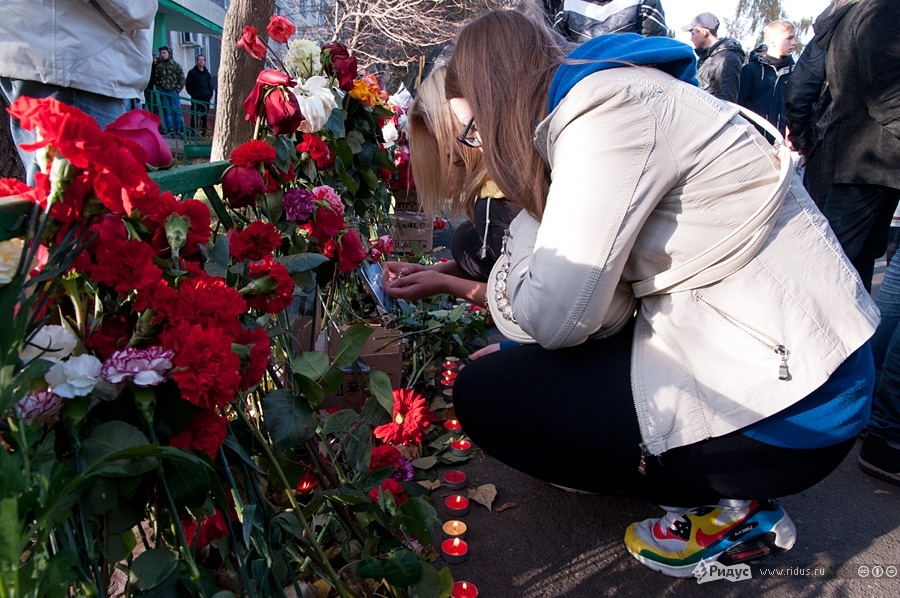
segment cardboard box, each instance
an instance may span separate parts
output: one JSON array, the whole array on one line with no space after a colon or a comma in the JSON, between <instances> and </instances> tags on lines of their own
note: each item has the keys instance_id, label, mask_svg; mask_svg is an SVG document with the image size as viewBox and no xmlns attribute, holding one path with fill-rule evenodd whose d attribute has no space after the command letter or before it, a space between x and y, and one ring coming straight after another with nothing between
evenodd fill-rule
<instances>
[{"instance_id":1,"label":"cardboard box","mask_svg":"<svg viewBox=\"0 0 900 598\"><path fill-rule=\"evenodd\" d=\"M345 380L337 392L326 397L320 408L333 407L361 410L370 393L368 389L369 370L378 370L387 373L393 388L400 388L402 379L402 351L399 337L400 331L376 327L365 344L357 362L344 369ZM327 344L327 350L330 356L336 355L340 341L339 334L333 333Z\"/></svg>"},{"instance_id":2,"label":"cardboard box","mask_svg":"<svg viewBox=\"0 0 900 598\"><path fill-rule=\"evenodd\" d=\"M395 205L392 219L396 232L394 238L396 251L410 251L413 242L418 243L427 253L433 249L433 220L425 216L421 209L414 189L409 191L399 192L395 198Z\"/></svg>"}]
</instances>

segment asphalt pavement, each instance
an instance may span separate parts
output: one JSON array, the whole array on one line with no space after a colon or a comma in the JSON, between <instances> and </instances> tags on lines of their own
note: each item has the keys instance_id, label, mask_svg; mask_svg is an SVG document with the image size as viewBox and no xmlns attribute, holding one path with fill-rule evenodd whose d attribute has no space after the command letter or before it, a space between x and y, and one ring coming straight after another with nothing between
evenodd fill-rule
<instances>
[{"instance_id":1,"label":"asphalt pavement","mask_svg":"<svg viewBox=\"0 0 900 598\"><path fill-rule=\"evenodd\" d=\"M863 474L856 463L860 443L831 476L804 492L779 499L796 525L798 538L794 549L752 563L750 577L739 580L719 579L700 583L695 579L673 579L645 568L628 553L623 544L624 531L630 523L663 514L657 506L646 501L570 493L518 472L477 450L474 459L458 467L467 474L466 492L490 484L497 490L491 510L474 502L463 519L468 527L468 556L464 563L448 565L455 579L476 585L480 598L595 598L601 596L708 596L786 598L806 597L893 598L900 595L900 488ZM451 491L439 488L431 496L443 520L451 519L442 504ZM435 234L435 249L448 246L453 230L448 228ZM877 269L873 293L877 291L884 268L883 260Z\"/></svg>"}]
</instances>

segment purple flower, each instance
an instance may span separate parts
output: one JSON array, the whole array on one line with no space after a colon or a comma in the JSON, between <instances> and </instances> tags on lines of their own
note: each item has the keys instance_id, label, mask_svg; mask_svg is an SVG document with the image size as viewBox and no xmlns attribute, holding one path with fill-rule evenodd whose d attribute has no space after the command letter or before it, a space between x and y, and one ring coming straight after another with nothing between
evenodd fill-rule
<instances>
[{"instance_id":1,"label":"purple flower","mask_svg":"<svg viewBox=\"0 0 900 598\"><path fill-rule=\"evenodd\" d=\"M102 366L101 377L112 384L118 384L131 377L135 385L144 387L157 385L165 380L164 374L173 368L171 360L174 356L174 352L159 346L155 346L145 349L140 349L129 347L124 350L113 353Z\"/></svg>"},{"instance_id":2,"label":"purple flower","mask_svg":"<svg viewBox=\"0 0 900 598\"><path fill-rule=\"evenodd\" d=\"M404 457L400 456L396 472L390 477L399 482L411 481L414 477L414 469L411 460Z\"/></svg>"},{"instance_id":3,"label":"purple flower","mask_svg":"<svg viewBox=\"0 0 900 598\"><path fill-rule=\"evenodd\" d=\"M18 414L26 424L30 424L35 421L41 424L52 425L56 420L60 411L64 405L64 401L61 397L50 391L46 390L41 390L31 394L27 395L20 399L16 404L15 409Z\"/></svg>"},{"instance_id":4,"label":"purple flower","mask_svg":"<svg viewBox=\"0 0 900 598\"><path fill-rule=\"evenodd\" d=\"M286 217L290 220L296 222L305 222L310 218L314 210L315 206L313 193L307 189L291 189L284 193L283 198L283 205Z\"/></svg>"}]
</instances>

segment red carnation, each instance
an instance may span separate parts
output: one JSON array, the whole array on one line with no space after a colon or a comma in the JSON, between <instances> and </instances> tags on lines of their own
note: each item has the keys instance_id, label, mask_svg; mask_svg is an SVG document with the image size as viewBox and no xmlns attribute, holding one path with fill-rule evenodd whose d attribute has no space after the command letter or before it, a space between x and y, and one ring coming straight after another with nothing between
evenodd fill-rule
<instances>
[{"instance_id":1,"label":"red carnation","mask_svg":"<svg viewBox=\"0 0 900 598\"><path fill-rule=\"evenodd\" d=\"M240 262L246 259L258 261L271 254L281 243L281 235L272 223L255 220L242 231L237 231L233 229L228 232L229 250L232 257Z\"/></svg>"},{"instance_id":2,"label":"red carnation","mask_svg":"<svg viewBox=\"0 0 900 598\"><path fill-rule=\"evenodd\" d=\"M224 330L233 336L239 334L240 328L238 319L247 310L247 305L239 292L229 285L222 278L210 276L201 271L195 274L195 277L181 281L178 287L176 300L165 306L153 306L161 315L165 315L172 325L182 321L200 325L205 328L214 327Z\"/></svg>"},{"instance_id":3,"label":"red carnation","mask_svg":"<svg viewBox=\"0 0 900 598\"><path fill-rule=\"evenodd\" d=\"M217 328L205 328L182 321L175 327L161 336L163 346L174 350L176 354L173 363L175 367L172 372L172 376L179 388L184 399L205 409L212 410L226 406L234 396L240 383L240 359L232 350L232 338Z\"/></svg>"},{"instance_id":4,"label":"red carnation","mask_svg":"<svg viewBox=\"0 0 900 598\"><path fill-rule=\"evenodd\" d=\"M266 54L266 45L260 41L258 37L258 30L254 27L245 24L240 40L236 44L237 47L245 49L252 57L258 60L264 59Z\"/></svg>"},{"instance_id":5,"label":"red carnation","mask_svg":"<svg viewBox=\"0 0 900 598\"><path fill-rule=\"evenodd\" d=\"M199 524L199 533L197 532L198 526L197 522L190 520L182 520L182 526L186 537L190 543L191 548L201 548L220 538L230 536L230 532L224 514L221 509L216 508L215 512L211 515L204 518ZM196 535L196 543L193 537Z\"/></svg>"},{"instance_id":6,"label":"red carnation","mask_svg":"<svg viewBox=\"0 0 900 598\"><path fill-rule=\"evenodd\" d=\"M389 478L382 483L378 488L374 488L369 492L369 496L373 501L377 502L380 494L386 492L392 494L396 507L402 505L409 497L399 482Z\"/></svg>"},{"instance_id":7,"label":"red carnation","mask_svg":"<svg viewBox=\"0 0 900 598\"><path fill-rule=\"evenodd\" d=\"M93 252L97 263L89 266L88 273L95 281L107 284L118 293L123 296L134 290L139 290L162 279L162 270L153 263L154 251L150 245L137 239L133 239L129 241L111 240L101 243Z\"/></svg>"},{"instance_id":8,"label":"red carnation","mask_svg":"<svg viewBox=\"0 0 900 598\"><path fill-rule=\"evenodd\" d=\"M227 418L220 416L214 411L204 409L197 412L185 428L170 439L170 446L191 450L201 450L208 454L211 458L215 459L219 448L224 443L227 433Z\"/></svg>"},{"instance_id":9,"label":"red carnation","mask_svg":"<svg viewBox=\"0 0 900 598\"><path fill-rule=\"evenodd\" d=\"M296 28L286 17L279 15L273 15L267 27L267 31L270 37L276 41L282 43L286 43L292 35L296 32Z\"/></svg>"},{"instance_id":10,"label":"red carnation","mask_svg":"<svg viewBox=\"0 0 900 598\"><path fill-rule=\"evenodd\" d=\"M316 135L308 133L304 133L302 142L296 146L298 151L308 153L320 171L331 167L334 163L335 159L335 155L326 142Z\"/></svg>"},{"instance_id":11,"label":"red carnation","mask_svg":"<svg viewBox=\"0 0 900 598\"><path fill-rule=\"evenodd\" d=\"M20 146L27 151L33 151L46 146L52 146L77 168L86 168L98 153L105 151L101 139L102 133L95 120L77 108L67 105L53 98L44 98L40 99L22 96L14 101L7 110L12 117L20 121L20 126L26 130L37 130L39 140Z\"/></svg>"},{"instance_id":12,"label":"red carnation","mask_svg":"<svg viewBox=\"0 0 900 598\"><path fill-rule=\"evenodd\" d=\"M367 252L363 243L357 230L352 228L343 234L338 242L338 251L339 267L342 272L349 272L357 268L367 256Z\"/></svg>"},{"instance_id":13,"label":"red carnation","mask_svg":"<svg viewBox=\"0 0 900 598\"><path fill-rule=\"evenodd\" d=\"M423 397L411 389L393 389L394 404L392 422L376 427L374 431L375 436L384 442L390 444L405 444L421 442L425 432L434 419Z\"/></svg>"},{"instance_id":14,"label":"red carnation","mask_svg":"<svg viewBox=\"0 0 900 598\"><path fill-rule=\"evenodd\" d=\"M271 350L268 335L265 329L258 327L253 329L243 328L234 340L234 344L249 346L249 353L246 359L242 358L240 390L247 390L256 385L262 378L266 371Z\"/></svg>"},{"instance_id":15,"label":"red carnation","mask_svg":"<svg viewBox=\"0 0 900 598\"><path fill-rule=\"evenodd\" d=\"M327 51L331 61L326 61L325 65L325 69L328 74L335 77L338 81L340 89L348 91L353 87L353 81L357 75L357 59L350 55L346 47L339 43L334 42L323 45L322 49L323 53Z\"/></svg>"},{"instance_id":16,"label":"red carnation","mask_svg":"<svg viewBox=\"0 0 900 598\"><path fill-rule=\"evenodd\" d=\"M146 216L142 221L152 236L150 242L156 251L158 256L168 256L171 249L166 235L165 222L172 214L188 219L188 229L186 239L180 250L180 257L189 258L198 254L201 246L205 246L210 238L211 232L210 228L211 218L209 207L201 201L193 199L188 199L181 201L174 198L171 193L167 192L158 198L154 205L150 208L153 212L141 215Z\"/></svg>"},{"instance_id":17,"label":"red carnation","mask_svg":"<svg viewBox=\"0 0 900 598\"><path fill-rule=\"evenodd\" d=\"M251 140L237 147L232 153L230 160L231 163L237 166L250 168L254 168L261 163L270 164L276 159L276 149L263 140Z\"/></svg>"},{"instance_id":18,"label":"red carnation","mask_svg":"<svg viewBox=\"0 0 900 598\"><path fill-rule=\"evenodd\" d=\"M374 471L378 469L390 466L395 468L399 466L401 454L397 448L389 444L374 446L371 453L371 457L369 471Z\"/></svg>"},{"instance_id":19,"label":"red carnation","mask_svg":"<svg viewBox=\"0 0 900 598\"><path fill-rule=\"evenodd\" d=\"M250 264L248 274L253 281L241 291L244 295L248 306L258 309L267 313L276 313L285 309L290 305L293 299L294 283L286 267L279 263L275 262L271 256L267 256L262 261Z\"/></svg>"}]
</instances>

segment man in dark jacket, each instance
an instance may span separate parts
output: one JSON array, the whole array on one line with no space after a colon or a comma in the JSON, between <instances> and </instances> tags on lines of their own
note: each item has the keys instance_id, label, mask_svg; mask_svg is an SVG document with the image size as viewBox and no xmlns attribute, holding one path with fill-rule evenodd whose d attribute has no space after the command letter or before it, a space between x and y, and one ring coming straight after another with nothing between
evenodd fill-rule
<instances>
[{"instance_id":1,"label":"man in dark jacket","mask_svg":"<svg viewBox=\"0 0 900 598\"><path fill-rule=\"evenodd\" d=\"M206 58L202 55L197 55L196 64L188 73L186 79L186 89L192 100L191 130L195 133L202 133L207 130L208 112L215 88L214 80L206 67Z\"/></svg>"},{"instance_id":2,"label":"man in dark jacket","mask_svg":"<svg viewBox=\"0 0 900 598\"><path fill-rule=\"evenodd\" d=\"M796 27L787 21L778 20L768 24L764 29L764 45L755 50L742 70L738 103L765 118L784 135L785 131L785 119L784 88L791 75L795 64L792 54L796 41Z\"/></svg>"},{"instance_id":3,"label":"man in dark jacket","mask_svg":"<svg viewBox=\"0 0 900 598\"><path fill-rule=\"evenodd\" d=\"M668 36L663 8L659 0L565 0L553 21L555 27L564 37L573 42L580 43L599 35L611 33L638 33L645 36ZM559 3L544 0L545 10L554 10Z\"/></svg>"},{"instance_id":4,"label":"man in dark jacket","mask_svg":"<svg viewBox=\"0 0 900 598\"><path fill-rule=\"evenodd\" d=\"M866 287L870 288L875 260L885 253L892 215L900 198L900 36L895 28L900 21L900 3L895 0L867 0L853 5L836 27L826 53L826 78L832 98L831 117L823 138L824 168L831 173L831 185L823 211L845 252L859 273Z\"/></svg>"},{"instance_id":5,"label":"man in dark jacket","mask_svg":"<svg viewBox=\"0 0 900 598\"><path fill-rule=\"evenodd\" d=\"M741 72L745 54L739 42L731 38L718 38L718 28L720 23L717 17L711 13L707 12L698 15L681 30L691 33L691 40L698 58L697 78L701 89L725 101L737 102L738 98Z\"/></svg>"},{"instance_id":6,"label":"man in dark jacket","mask_svg":"<svg viewBox=\"0 0 900 598\"><path fill-rule=\"evenodd\" d=\"M825 130L830 119L831 95L826 79L825 57L836 28L855 0L834 0L828 8L819 15L814 24L815 36L806 45L785 88L785 110L788 138L794 150L801 154L804 171L804 185L819 208L823 209L831 181L831 173L824 169L822 145Z\"/></svg>"}]
</instances>

